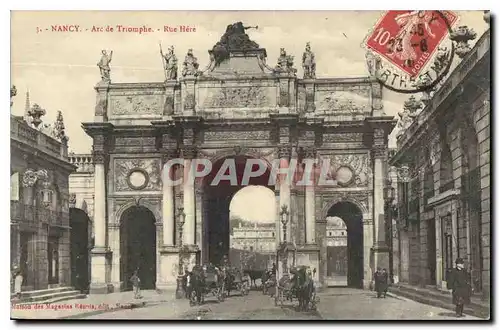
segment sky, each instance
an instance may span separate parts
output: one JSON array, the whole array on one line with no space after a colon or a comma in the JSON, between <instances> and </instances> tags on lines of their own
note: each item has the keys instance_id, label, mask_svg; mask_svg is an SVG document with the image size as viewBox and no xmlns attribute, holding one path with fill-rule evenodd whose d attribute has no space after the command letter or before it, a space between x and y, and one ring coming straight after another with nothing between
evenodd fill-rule
<instances>
[{"instance_id":1,"label":"sky","mask_svg":"<svg viewBox=\"0 0 500 330\"><path fill-rule=\"evenodd\" d=\"M246 30L251 39L267 50L267 64L275 66L281 46L291 55L295 55L295 66L298 70L298 77L303 75L300 61L306 42L310 42L316 59L316 74L318 78L367 76L365 49L361 47L364 39L384 12L378 11L259 11L236 11L214 12L188 11L169 12L163 11L138 11L134 12L116 11L38 11L13 11L11 17L11 84L15 85L18 92L11 110L12 114L23 115L26 91L29 90L31 103L37 103L48 112L42 119L50 123L54 122L58 110L62 111L69 140L69 148L76 153L91 153L91 139L81 130L81 123L93 120L96 96L93 88L100 79L97 63L102 49L113 50L113 58L111 64L111 77L113 82L159 82L165 80L159 50L160 41L165 52L173 44L180 65L188 49L192 48L202 69L209 63L208 52L224 33L227 25L241 20L247 26L258 26L257 30ZM458 11L460 25L467 25L478 33L478 39L487 28L482 11ZM384 112L395 117L408 96L384 90ZM247 213L258 219L275 218L274 201L271 209L264 205L248 209ZM136 27L145 25L162 31L146 34L117 32L116 25ZM50 32L52 25L77 24L82 32ZM195 28L197 32L162 32L165 25L173 27L186 26ZM106 30L106 26L114 27L114 32L90 32L93 26ZM242 195L256 197L257 193L250 190ZM394 133L390 138L390 148L395 146ZM261 201L267 200L266 191L261 190L262 196Z\"/></svg>"}]
</instances>

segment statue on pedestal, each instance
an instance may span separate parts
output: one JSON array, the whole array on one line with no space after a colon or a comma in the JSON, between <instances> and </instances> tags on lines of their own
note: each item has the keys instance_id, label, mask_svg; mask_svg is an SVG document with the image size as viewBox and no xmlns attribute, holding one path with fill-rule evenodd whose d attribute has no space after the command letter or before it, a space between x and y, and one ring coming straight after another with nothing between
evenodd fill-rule
<instances>
[{"instance_id":1,"label":"statue on pedestal","mask_svg":"<svg viewBox=\"0 0 500 330\"><path fill-rule=\"evenodd\" d=\"M100 68L100 72L102 81L106 82L110 82L110 67L109 65L112 59L112 57L113 51L111 51L109 55L108 55L106 50L102 50L102 55L100 61L96 65Z\"/></svg>"},{"instance_id":2,"label":"statue on pedestal","mask_svg":"<svg viewBox=\"0 0 500 330\"><path fill-rule=\"evenodd\" d=\"M316 78L315 73L316 68L315 57L314 53L311 50L309 41L308 43L307 41L305 51L303 54L302 60L302 64L304 71L303 79L314 79Z\"/></svg>"},{"instance_id":3,"label":"statue on pedestal","mask_svg":"<svg viewBox=\"0 0 500 330\"><path fill-rule=\"evenodd\" d=\"M252 27L245 27L241 21L236 23L228 25L224 34L221 38L219 42L216 43L212 49L212 53L216 62L219 63L226 59L228 59L230 50L235 50L256 49L260 47L256 42L252 41L249 37L245 32L245 30L252 28L258 29L258 26Z\"/></svg>"},{"instance_id":4,"label":"statue on pedestal","mask_svg":"<svg viewBox=\"0 0 500 330\"><path fill-rule=\"evenodd\" d=\"M284 48L280 48L280 57L278 58L278 62L276 66L274 71L278 73L282 73L295 74L297 71L297 69L293 68L294 61L294 57L290 55L287 55L287 54Z\"/></svg>"},{"instance_id":5,"label":"statue on pedestal","mask_svg":"<svg viewBox=\"0 0 500 330\"><path fill-rule=\"evenodd\" d=\"M176 56L174 53L174 46L170 46L167 54L163 54L161 48L160 49L160 53L162 57L163 57L165 61L165 65L166 79L169 80L176 80L177 78L177 67L178 61Z\"/></svg>"},{"instance_id":6,"label":"statue on pedestal","mask_svg":"<svg viewBox=\"0 0 500 330\"><path fill-rule=\"evenodd\" d=\"M382 63L381 59L378 55L376 56L371 53L373 52L367 51L365 56L368 70L370 77L376 77L378 70L379 72L382 68Z\"/></svg>"},{"instance_id":7,"label":"statue on pedestal","mask_svg":"<svg viewBox=\"0 0 500 330\"><path fill-rule=\"evenodd\" d=\"M186 77L187 76L196 76L199 74L198 67L199 69L199 64L196 57L194 57L192 49L189 49L186 56L184 61L183 64L182 76Z\"/></svg>"},{"instance_id":8,"label":"statue on pedestal","mask_svg":"<svg viewBox=\"0 0 500 330\"><path fill-rule=\"evenodd\" d=\"M54 124L54 127L51 135L62 142L66 142L68 139L66 135L65 134L65 127L63 119L62 111L58 111L57 118Z\"/></svg>"}]
</instances>

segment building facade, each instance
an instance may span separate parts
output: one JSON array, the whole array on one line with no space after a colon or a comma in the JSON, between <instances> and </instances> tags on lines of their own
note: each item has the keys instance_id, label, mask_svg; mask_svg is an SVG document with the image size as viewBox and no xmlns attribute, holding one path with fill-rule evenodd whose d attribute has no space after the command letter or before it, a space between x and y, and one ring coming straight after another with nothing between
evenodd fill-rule
<instances>
[{"instance_id":1,"label":"building facade","mask_svg":"<svg viewBox=\"0 0 500 330\"><path fill-rule=\"evenodd\" d=\"M469 52L461 52L461 61L409 126L401 132L397 140L397 151L390 161L398 175L398 253L395 266L400 281L418 285L431 285L445 290L448 273L453 267L457 256L466 260L466 266L471 272L471 282L476 293L482 293L486 299L490 295L491 244L491 221L490 198L491 189L490 168L490 92L490 30L486 31ZM460 32L464 40L472 40L475 34L465 28ZM407 110L416 107L414 98L405 104Z\"/></svg>"},{"instance_id":2,"label":"building facade","mask_svg":"<svg viewBox=\"0 0 500 330\"><path fill-rule=\"evenodd\" d=\"M31 116L20 117L10 116L11 132L11 268L20 271L23 277L23 291L39 290L54 287L71 286L70 240L68 176L76 168L68 162L67 145L67 138L64 134L64 126L61 113L53 127L42 124L40 117L45 113L36 103L31 108L28 95L25 109L31 111Z\"/></svg>"},{"instance_id":3,"label":"building facade","mask_svg":"<svg viewBox=\"0 0 500 330\"><path fill-rule=\"evenodd\" d=\"M275 224L261 223L254 223L253 226L246 226L239 222L239 226L232 228L232 232L230 236L230 245L231 249L249 250L261 253L275 253L276 249Z\"/></svg>"},{"instance_id":4,"label":"building facade","mask_svg":"<svg viewBox=\"0 0 500 330\"><path fill-rule=\"evenodd\" d=\"M375 77L351 78L316 78L314 57L308 44L304 53L304 77L298 79L292 58L282 49L277 65L271 68L266 62L266 50L248 38L240 22L236 23L209 52L210 64L203 70L199 70L197 59L190 50L184 59L182 73L178 79L177 68L167 65L167 81L155 83L112 83L107 70L101 70L102 79L95 87L97 94L94 121L82 124L86 132L93 137L93 178L94 182L93 225L96 242L91 254L91 292L122 291L132 271L138 268L146 286L160 289L174 284L178 273L180 243L189 250L188 267L196 261L217 263L229 249L229 201L241 187L227 184L209 185L210 176L218 170L225 159L233 159L238 173L244 169L246 159L257 159L264 162L268 169L261 177L251 179L249 184L268 186L276 194L276 245L283 240L286 229L288 243L292 242L296 250L296 263L318 269L317 280L324 281L327 269L326 217L339 216L345 221L351 236L353 286L368 288L375 265L388 266L389 249L385 239L383 187L387 168L387 137L396 122L383 112L381 86ZM309 187L290 185L285 181L269 186L268 180L271 164L279 159L302 162L308 159L329 160L335 171L335 179L330 185ZM198 157L210 160L213 167L209 177L191 184L188 179L178 186L166 185L164 167L168 161L178 157L187 160L188 169ZM283 205L289 209L288 221L284 228L279 219ZM182 169L173 170L182 178Z\"/></svg>"}]
</instances>

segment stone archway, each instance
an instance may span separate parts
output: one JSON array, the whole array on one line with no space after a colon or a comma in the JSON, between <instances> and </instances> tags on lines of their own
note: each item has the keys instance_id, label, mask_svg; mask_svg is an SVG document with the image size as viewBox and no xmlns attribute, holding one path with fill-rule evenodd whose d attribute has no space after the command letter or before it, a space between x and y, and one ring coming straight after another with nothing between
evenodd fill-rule
<instances>
[{"instance_id":1,"label":"stone archway","mask_svg":"<svg viewBox=\"0 0 500 330\"><path fill-rule=\"evenodd\" d=\"M347 262L347 286L352 287L363 288L364 266L364 260L363 227L363 214L359 207L353 203L348 201L340 201L331 206L327 212L327 217L337 217L343 220L346 226L347 236L347 248L346 252Z\"/></svg>"},{"instance_id":2,"label":"stone archway","mask_svg":"<svg viewBox=\"0 0 500 330\"><path fill-rule=\"evenodd\" d=\"M70 242L71 276L71 285L82 292L88 292L90 283L90 267L89 251L91 246L90 235L91 222L86 212L79 208L72 207L69 209L70 225L71 229Z\"/></svg>"},{"instance_id":3,"label":"stone archway","mask_svg":"<svg viewBox=\"0 0 500 330\"><path fill-rule=\"evenodd\" d=\"M120 262L120 280L123 284L123 290L131 290L131 284L129 280L135 270L138 270L138 274L141 281L141 289L156 289L156 220L153 212L143 206L131 206L122 212L120 218L120 251L121 255Z\"/></svg>"},{"instance_id":4,"label":"stone archway","mask_svg":"<svg viewBox=\"0 0 500 330\"><path fill-rule=\"evenodd\" d=\"M258 162L262 161L262 164L254 166L264 166L267 168L264 174L257 177L249 178L248 182L242 182L247 159L256 159L246 155L236 155L219 158L213 164L210 174L205 177L203 181L203 199L202 203L203 207L202 238L202 256L203 262L210 262L216 264L220 264L224 255L229 255L230 247L230 234L229 209L230 203L235 194L245 186L254 185L264 186L274 190L274 186L268 186L270 173L269 164L263 160L255 160ZM236 173L235 180L230 180L228 174L231 172ZM225 174L220 181L216 177L219 172Z\"/></svg>"}]
</instances>

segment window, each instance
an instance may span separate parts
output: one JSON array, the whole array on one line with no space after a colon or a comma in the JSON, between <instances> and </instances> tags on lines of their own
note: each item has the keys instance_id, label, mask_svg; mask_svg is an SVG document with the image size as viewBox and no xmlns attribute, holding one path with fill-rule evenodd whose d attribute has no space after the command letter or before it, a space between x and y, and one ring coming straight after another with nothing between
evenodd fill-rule
<instances>
[{"instance_id":1,"label":"window","mask_svg":"<svg viewBox=\"0 0 500 330\"><path fill-rule=\"evenodd\" d=\"M341 235L344 236L344 232L342 232Z\"/></svg>"},{"instance_id":2,"label":"window","mask_svg":"<svg viewBox=\"0 0 500 330\"><path fill-rule=\"evenodd\" d=\"M275 233L273 231L272 233L272 237L275 237Z\"/></svg>"},{"instance_id":3,"label":"window","mask_svg":"<svg viewBox=\"0 0 500 330\"><path fill-rule=\"evenodd\" d=\"M10 193L11 197L10 199L14 201L19 201L19 173L17 172L11 175L11 188Z\"/></svg>"},{"instance_id":4,"label":"window","mask_svg":"<svg viewBox=\"0 0 500 330\"><path fill-rule=\"evenodd\" d=\"M451 151L449 147L445 142L442 145L440 165L440 191L441 193L448 190L453 189L454 186L452 172L453 174L452 165L452 158Z\"/></svg>"}]
</instances>

